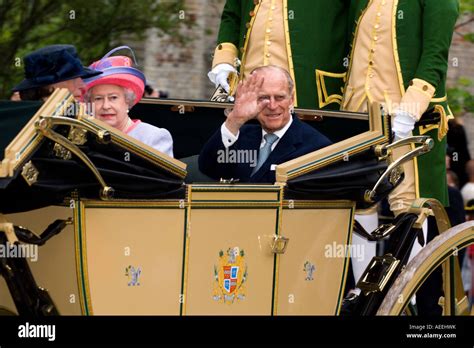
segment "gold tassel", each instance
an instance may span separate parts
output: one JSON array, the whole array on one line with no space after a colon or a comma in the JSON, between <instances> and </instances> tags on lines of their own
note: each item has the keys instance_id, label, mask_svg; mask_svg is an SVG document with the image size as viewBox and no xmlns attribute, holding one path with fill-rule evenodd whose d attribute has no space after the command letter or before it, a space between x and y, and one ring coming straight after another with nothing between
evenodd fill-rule
<instances>
[{"instance_id":1,"label":"gold tassel","mask_svg":"<svg viewBox=\"0 0 474 348\"><path fill-rule=\"evenodd\" d=\"M443 106L438 104L439 105L435 105L434 110L440 114L440 118L438 130L438 141L440 141L445 137L447 133L449 128L448 123L448 118L446 114L446 112Z\"/></svg>"}]
</instances>

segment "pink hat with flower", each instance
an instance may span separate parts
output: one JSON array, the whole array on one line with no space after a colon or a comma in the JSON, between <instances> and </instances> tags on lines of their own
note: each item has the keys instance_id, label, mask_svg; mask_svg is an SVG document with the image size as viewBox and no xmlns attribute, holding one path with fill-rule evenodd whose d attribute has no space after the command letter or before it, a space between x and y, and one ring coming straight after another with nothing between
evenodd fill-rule
<instances>
[{"instance_id":1,"label":"pink hat with flower","mask_svg":"<svg viewBox=\"0 0 474 348\"><path fill-rule=\"evenodd\" d=\"M101 59L91 64L90 68L98 71L102 71L102 74L88 79L84 79L86 86L86 91L97 85L109 84L116 85L132 90L135 95L134 105L140 101L143 95L146 81L144 74L139 70L132 66L133 60L136 65L136 60L133 52L131 48L127 46L120 46L110 51ZM110 57L111 54L122 49L130 49L134 60L126 56L114 56Z\"/></svg>"}]
</instances>

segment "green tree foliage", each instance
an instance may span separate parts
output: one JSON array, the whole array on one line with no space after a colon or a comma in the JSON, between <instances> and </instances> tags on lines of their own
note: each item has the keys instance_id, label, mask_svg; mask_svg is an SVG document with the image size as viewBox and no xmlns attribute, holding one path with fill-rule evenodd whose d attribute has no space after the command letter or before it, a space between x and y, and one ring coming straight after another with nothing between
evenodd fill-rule
<instances>
[{"instance_id":1,"label":"green tree foliage","mask_svg":"<svg viewBox=\"0 0 474 348\"><path fill-rule=\"evenodd\" d=\"M448 88L447 92L449 104L452 111L455 116L460 116L466 114L474 114L474 95L470 92L472 89L474 84L471 76L471 79L467 77L460 77L455 86ZM474 34L471 30L466 32L465 28L469 28L474 21L474 0L460 0L460 19L456 25L455 30L455 35L461 35L464 40L472 45L474 42Z\"/></svg>"},{"instance_id":2,"label":"green tree foliage","mask_svg":"<svg viewBox=\"0 0 474 348\"><path fill-rule=\"evenodd\" d=\"M473 84L472 80L465 78L461 78L457 80L456 86L448 89L449 104L452 111L455 116L463 115L467 113L474 113L474 96L469 91Z\"/></svg>"},{"instance_id":3,"label":"green tree foliage","mask_svg":"<svg viewBox=\"0 0 474 348\"><path fill-rule=\"evenodd\" d=\"M474 1L472 0L460 0L460 12L463 13L471 13L471 15L474 11Z\"/></svg>"},{"instance_id":4,"label":"green tree foliage","mask_svg":"<svg viewBox=\"0 0 474 348\"><path fill-rule=\"evenodd\" d=\"M51 0L0 0L0 67L0 99L8 98L12 87L22 80L24 71L22 59L28 53L43 46L50 44L72 44L76 46L83 63L87 64L99 58L110 49L119 45L126 44L122 38L133 39L143 39L148 28L158 28L158 35L170 34L184 44L185 39L178 30L184 25L188 26L192 24L185 12L184 0L156 0L152 1L136 0L67 0L63 1Z\"/></svg>"},{"instance_id":5,"label":"green tree foliage","mask_svg":"<svg viewBox=\"0 0 474 348\"><path fill-rule=\"evenodd\" d=\"M456 29L458 29L465 26L470 24L470 23L474 22L474 0L461 0L460 3L460 15L462 16L463 20L459 23L456 25ZM465 34L464 33L463 38L467 41L469 41L474 43L474 34L473 32L469 32Z\"/></svg>"}]
</instances>

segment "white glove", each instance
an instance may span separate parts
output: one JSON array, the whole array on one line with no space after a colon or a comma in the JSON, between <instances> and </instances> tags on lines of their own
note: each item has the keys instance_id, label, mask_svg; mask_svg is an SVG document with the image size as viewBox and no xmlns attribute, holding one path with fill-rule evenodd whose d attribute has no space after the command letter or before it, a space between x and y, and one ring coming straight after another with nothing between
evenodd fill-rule
<instances>
[{"instance_id":1,"label":"white glove","mask_svg":"<svg viewBox=\"0 0 474 348\"><path fill-rule=\"evenodd\" d=\"M416 122L416 118L409 113L405 111L399 110L395 110L393 114L394 116L393 124L392 129L395 134L395 140L403 139L410 136Z\"/></svg>"},{"instance_id":2,"label":"white glove","mask_svg":"<svg viewBox=\"0 0 474 348\"><path fill-rule=\"evenodd\" d=\"M221 86L225 89L227 93L229 93L230 87L227 80L228 77L231 72L237 73L237 70L231 65L226 63L222 63L217 65L208 73L208 78L215 84L216 88L220 85Z\"/></svg>"}]
</instances>

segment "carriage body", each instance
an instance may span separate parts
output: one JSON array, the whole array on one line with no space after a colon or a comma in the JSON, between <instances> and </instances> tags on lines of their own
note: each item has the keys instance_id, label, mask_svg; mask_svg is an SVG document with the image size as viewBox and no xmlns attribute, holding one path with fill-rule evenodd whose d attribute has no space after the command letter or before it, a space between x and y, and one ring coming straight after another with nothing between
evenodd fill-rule
<instances>
[{"instance_id":1,"label":"carriage body","mask_svg":"<svg viewBox=\"0 0 474 348\"><path fill-rule=\"evenodd\" d=\"M66 91L56 91L8 146L0 170L6 187L13 185L23 193L36 185L43 198L23 211L11 211L5 216L8 221L40 231L56 218L72 218L74 223L39 249L38 260L29 264L38 283L49 291L60 313L78 315L339 315L351 254L362 252L351 248L355 208L367 207L386 194L403 179L403 175L388 175L381 184L380 179L391 159L377 148L389 142L388 120L377 105L371 106L369 115L359 114L300 110L302 119L313 120L335 144L275 167L277 181L273 184L249 184L229 182L201 182L194 179L193 159L207 137L222 121L225 104L184 101L145 100L137 106L142 120L169 129L175 140L175 155L183 161L170 158L86 115L76 117L90 134L78 147L90 158L96 173L77 156L67 157L51 150L56 142L43 126L67 137L77 124L44 125L40 122L45 116L54 118L64 113L71 98ZM53 177L67 176L59 191L54 192L54 203L48 195L52 174L44 175L38 170L36 182L25 184L24 166L41 162L37 155L56 158L46 164L60 171ZM115 160L129 154L127 166L136 165L149 176L142 185L120 167L110 174L110 162L96 155L114 147L107 155ZM5 283L0 283L0 304L14 309L14 303ZM104 188L115 188L115 197L104 196ZM359 163L357 170L346 166L349 158ZM13 191L3 196L2 207L9 207L5 199L17 193ZM126 188L131 183L139 192ZM371 171L359 174L363 166ZM370 191L376 182L380 190ZM99 138L106 133L111 139ZM63 166L73 160L74 166ZM196 132L199 126L207 129Z\"/></svg>"}]
</instances>

